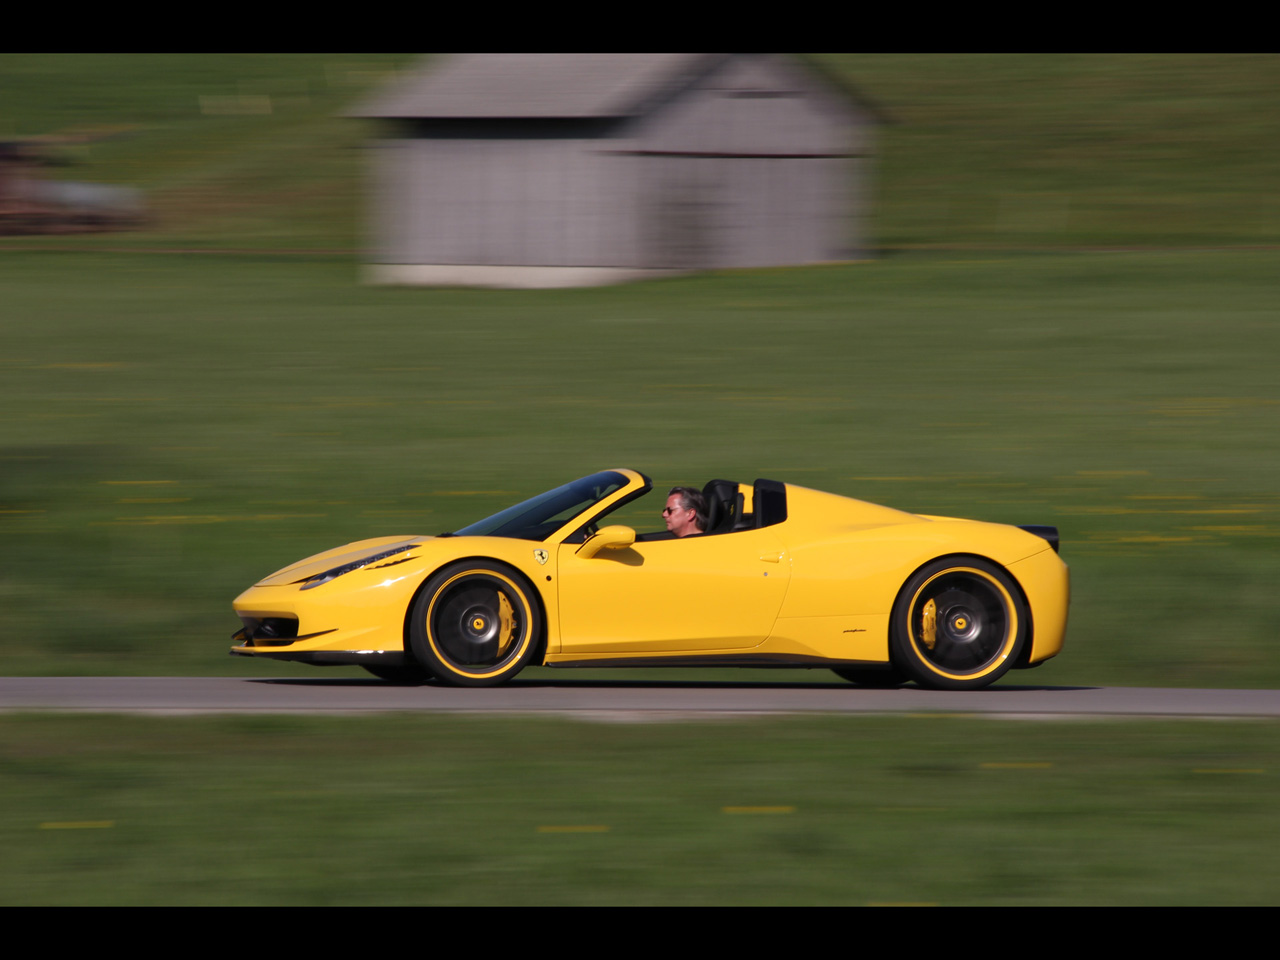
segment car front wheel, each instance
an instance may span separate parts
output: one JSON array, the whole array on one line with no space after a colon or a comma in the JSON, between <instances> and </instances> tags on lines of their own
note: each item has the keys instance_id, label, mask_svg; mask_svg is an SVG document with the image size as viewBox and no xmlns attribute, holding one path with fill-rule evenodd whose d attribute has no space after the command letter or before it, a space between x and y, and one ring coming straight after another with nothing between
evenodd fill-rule
<instances>
[{"instance_id":1,"label":"car front wheel","mask_svg":"<svg viewBox=\"0 0 1280 960\"><path fill-rule=\"evenodd\" d=\"M496 562L463 561L442 569L429 579L415 600L410 627L410 639L413 655L440 683L463 686L487 686L501 683L516 675L531 659L537 647L541 626L537 602L527 582L511 568Z\"/></svg>"}]
</instances>

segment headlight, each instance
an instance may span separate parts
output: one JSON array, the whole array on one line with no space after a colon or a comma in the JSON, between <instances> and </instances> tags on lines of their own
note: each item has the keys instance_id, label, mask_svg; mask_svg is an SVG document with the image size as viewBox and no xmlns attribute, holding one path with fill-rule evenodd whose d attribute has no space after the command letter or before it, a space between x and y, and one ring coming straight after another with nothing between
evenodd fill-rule
<instances>
[{"instance_id":1,"label":"headlight","mask_svg":"<svg viewBox=\"0 0 1280 960\"><path fill-rule=\"evenodd\" d=\"M301 590L307 590L319 586L347 573L407 552L417 547L419 544L414 543L406 545L400 545L333 568L302 581ZM405 560L411 559L405 556Z\"/></svg>"}]
</instances>

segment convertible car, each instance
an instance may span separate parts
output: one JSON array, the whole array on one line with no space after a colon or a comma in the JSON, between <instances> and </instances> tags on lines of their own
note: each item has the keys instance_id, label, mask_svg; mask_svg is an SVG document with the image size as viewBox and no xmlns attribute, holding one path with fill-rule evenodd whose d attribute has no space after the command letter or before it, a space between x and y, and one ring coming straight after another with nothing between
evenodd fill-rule
<instances>
[{"instance_id":1,"label":"convertible car","mask_svg":"<svg viewBox=\"0 0 1280 960\"><path fill-rule=\"evenodd\" d=\"M325 665L357 664L385 680L474 686L500 684L527 666L713 666L824 667L861 686L894 686L908 681L934 688L973 689L991 684L1010 669L1033 667L1058 654L1063 644L1069 597L1068 569L1058 556L1058 530L1049 526L1018 527L907 512L763 478L751 485L714 479L703 490L709 506L705 533L679 538L606 522L612 513L651 491L651 479L631 469L612 469L575 480L449 534L387 537L351 543L295 563L263 579L233 601L243 626L233 637L232 654Z\"/></svg>"}]
</instances>

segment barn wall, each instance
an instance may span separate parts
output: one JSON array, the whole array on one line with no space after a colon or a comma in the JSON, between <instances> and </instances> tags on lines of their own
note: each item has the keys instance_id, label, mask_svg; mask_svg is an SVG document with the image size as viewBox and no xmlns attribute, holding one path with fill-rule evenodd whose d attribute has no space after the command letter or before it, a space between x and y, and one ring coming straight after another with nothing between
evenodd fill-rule
<instances>
[{"instance_id":1,"label":"barn wall","mask_svg":"<svg viewBox=\"0 0 1280 960\"><path fill-rule=\"evenodd\" d=\"M869 162L871 118L797 64L767 54L734 58L663 102L653 102L638 120L442 120L402 124L394 136L374 143L371 258L375 263L666 270L769 266L827 261L859 255L867 243L862 207Z\"/></svg>"},{"instance_id":2,"label":"barn wall","mask_svg":"<svg viewBox=\"0 0 1280 960\"><path fill-rule=\"evenodd\" d=\"M634 193L628 159L604 148L609 141L600 137L522 136L511 125L470 132L482 135L415 136L377 142L372 162L375 262L568 266L634 265L638 242L631 224Z\"/></svg>"},{"instance_id":3,"label":"barn wall","mask_svg":"<svg viewBox=\"0 0 1280 960\"><path fill-rule=\"evenodd\" d=\"M857 151L868 146L857 112L804 72L777 58L761 55L732 60L638 123L625 147L646 160L639 204L645 247L642 261L649 266L689 268L755 267L828 261L850 257L862 246L861 236L849 213L849 201L857 192Z\"/></svg>"}]
</instances>

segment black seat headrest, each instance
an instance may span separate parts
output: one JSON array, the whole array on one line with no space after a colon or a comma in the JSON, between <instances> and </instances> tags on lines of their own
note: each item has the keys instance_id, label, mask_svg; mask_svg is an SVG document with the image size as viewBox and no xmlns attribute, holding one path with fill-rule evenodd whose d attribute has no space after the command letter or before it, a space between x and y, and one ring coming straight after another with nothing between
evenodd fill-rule
<instances>
[{"instance_id":1,"label":"black seat headrest","mask_svg":"<svg viewBox=\"0 0 1280 960\"><path fill-rule=\"evenodd\" d=\"M702 491L708 507L708 517L705 533L712 534L732 529L735 520L740 511L742 500L738 492L738 483L730 481L717 479L707 482Z\"/></svg>"}]
</instances>

